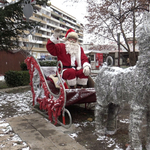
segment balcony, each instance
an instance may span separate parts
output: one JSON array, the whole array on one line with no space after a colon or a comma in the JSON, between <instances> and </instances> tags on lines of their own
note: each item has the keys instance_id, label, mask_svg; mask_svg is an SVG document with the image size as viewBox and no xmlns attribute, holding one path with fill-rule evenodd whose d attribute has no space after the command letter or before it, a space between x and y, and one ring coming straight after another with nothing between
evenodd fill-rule
<instances>
[{"instance_id":1,"label":"balcony","mask_svg":"<svg viewBox=\"0 0 150 150\"><path fill-rule=\"evenodd\" d=\"M76 25L76 23L70 20L65 17L63 17L63 19L71 23L72 24Z\"/></svg>"},{"instance_id":2,"label":"balcony","mask_svg":"<svg viewBox=\"0 0 150 150\"><path fill-rule=\"evenodd\" d=\"M42 52L40 53L44 52L47 53L49 52L45 49L47 48L41 48L33 47L31 51L34 52Z\"/></svg>"},{"instance_id":3,"label":"balcony","mask_svg":"<svg viewBox=\"0 0 150 150\"><path fill-rule=\"evenodd\" d=\"M57 17L62 18L62 16L53 11L52 10L51 14Z\"/></svg>"}]
</instances>

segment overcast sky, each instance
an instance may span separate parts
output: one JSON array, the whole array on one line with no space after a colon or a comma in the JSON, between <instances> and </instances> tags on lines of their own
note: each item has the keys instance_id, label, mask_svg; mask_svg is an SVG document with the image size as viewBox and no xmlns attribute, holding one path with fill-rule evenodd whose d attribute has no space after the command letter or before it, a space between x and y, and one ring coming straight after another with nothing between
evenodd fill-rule
<instances>
[{"instance_id":1,"label":"overcast sky","mask_svg":"<svg viewBox=\"0 0 150 150\"><path fill-rule=\"evenodd\" d=\"M63 4L64 0L50 0L52 5L53 5L64 11L69 14L73 16L83 24L85 25L86 19L84 17L86 14L86 4L85 2L81 2L77 4L70 3L68 2L64 3ZM83 37L84 42L82 43L86 43L90 41L90 39L88 35L84 33L84 39ZM73 6L71 5L73 4Z\"/></svg>"},{"instance_id":2,"label":"overcast sky","mask_svg":"<svg viewBox=\"0 0 150 150\"><path fill-rule=\"evenodd\" d=\"M50 0L52 5L53 5L64 11L73 16L82 23L85 24L85 20L84 17L86 13L86 5L83 1L81 4L81 2L77 4L69 3L70 2L63 3L64 0ZM73 6L71 5L73 4Z\"/></svg>"}]
</instances>

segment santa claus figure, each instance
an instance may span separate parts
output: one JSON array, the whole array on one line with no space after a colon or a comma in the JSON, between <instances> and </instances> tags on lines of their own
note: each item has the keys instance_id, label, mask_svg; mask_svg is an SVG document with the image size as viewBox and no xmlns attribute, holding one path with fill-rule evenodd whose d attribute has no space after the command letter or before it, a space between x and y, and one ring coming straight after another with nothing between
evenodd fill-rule
<instances>
[{"instance_id":1,"label":"santa claus figure","mask_svg":"<svg viewBox=\"0 0 150 150\"><path fill-rule=\"evenodd\" d=\"M75 88L75 87L79 88L85 86L83 85L87 85L88 77L90 73L91 65L89 64L87 56L84 53L83 49L78 43L78 35L73 29L69 29L66 34L65 37L65 41L64 43L60 43L59 41L59 37L61 33L62 32L58 29L55 29L54 33L50 38L48 41L46 46L49 53L54 56L57 56L57 60L62 62L63 66L63 73L62 78L65 79L70 87L71 88Z\"/></svg>"}]
</instances>

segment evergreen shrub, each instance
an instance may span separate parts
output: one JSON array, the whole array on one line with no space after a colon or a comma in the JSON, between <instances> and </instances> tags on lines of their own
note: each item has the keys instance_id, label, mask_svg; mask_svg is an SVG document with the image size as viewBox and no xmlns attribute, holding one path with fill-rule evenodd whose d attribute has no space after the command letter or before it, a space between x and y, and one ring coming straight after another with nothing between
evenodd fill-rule
<instances>
[{"instance_id":1,"label":"evergreen shrub","mask_svg":"<svg viewBox=\"0 0 150 150\"><path fill-rule=\"evenodd\" d=\"M6 72L4 76L6 84L11 87L22 86L29 85L30 81L30 78L29 71L10 71Z\"/></svg>"},{"instance_id":2,"label":"evergreen shrub","mask_svg":"<svg viewBox=\"0 0 150 150\"><path fill-rule=\"evenodd\" d=\"M22 71L24 71L29 70L27 68L27 64L24 62L23 61L20 65Z\"/></svg>"},{"instance_id":3,"label":"evergreen shrub","mask_svg":"<svg viewBox=\"0 0 150 150\"><path fill-rule=\"evenodd\" d=\"M40 66L57 66L57 61L39 61Z\"/></svg>"}]
</instances>

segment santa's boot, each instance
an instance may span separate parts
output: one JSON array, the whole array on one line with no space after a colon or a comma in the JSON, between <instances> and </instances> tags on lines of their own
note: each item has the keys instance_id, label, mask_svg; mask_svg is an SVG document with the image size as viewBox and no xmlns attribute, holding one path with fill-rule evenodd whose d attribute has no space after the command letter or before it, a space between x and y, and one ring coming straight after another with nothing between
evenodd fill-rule
<instances>
[{"instance_id":1,"label":"santa's boot","mask_svg":"<svg viewBox=\"0 0 150 150\"><path fill-rule=\"evenodd\" d=\"M75 86L70 86L70 89L75 89Z\"/></svg>"},{"instance_id":2,"label":"santa's boot","mask_svg":"<svg viewBox=\"0 0 150 150\"><path fill-rule=\"evenodd\" d=\"M77 84L76 88L83 88L83 85L81 85Z\"/></svg>"}]
</instances>

